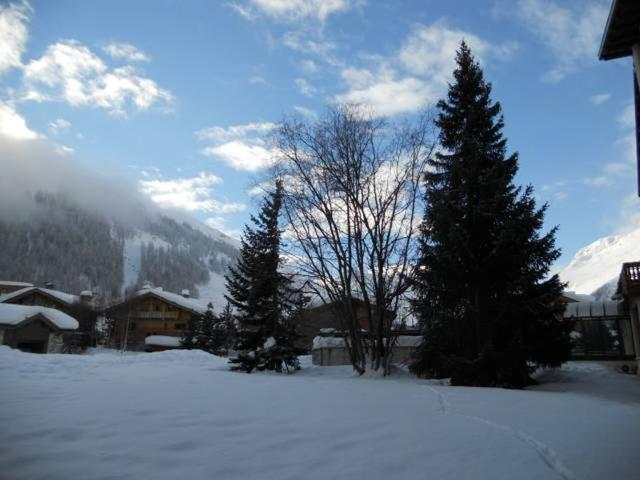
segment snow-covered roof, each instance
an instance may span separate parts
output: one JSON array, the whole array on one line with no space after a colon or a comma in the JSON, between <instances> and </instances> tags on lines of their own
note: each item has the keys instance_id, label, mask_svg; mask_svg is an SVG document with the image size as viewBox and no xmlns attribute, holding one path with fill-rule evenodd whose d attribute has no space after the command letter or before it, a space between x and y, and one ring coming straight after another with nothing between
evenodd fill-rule
<instances>
[{"instance_id":1,"label":"snow-covered roof","mask_svg":"<svg viewBox=\"0 0 640 480\"><path fill-rule=\"evenodd\" d=\"M0 303L0 324L5 325L18 325L24 321L38 315L42 315L46 319L58 328L65 330L76 330L79 326L78 321L72 317L61 311L56 309L39 306L29 306L13 304Z\"/></svg>"},{"instance_id":2,"label":"snow-covered roof","mask_svg":"<svg viewBox=\"0 0 640 480\"><path fill-rule=\"evenodd\" d=\"M17 298L35 291L39 291L57 299L62 302L68 304L73 304L79 302L80 298L79 296L56 290L37 287L27 287L0 296L0 303L7 302L13 299Z\"/></svg>"},{"instance_id":3,"label":"snow-covered roof","mask_svg":"<svg viewBox=\"0 0 640 480\"><path fill-rule=\"evenodd\" d=\"M185 298L184 296L171 292L166 291L157 287L155 288L144 288L137 291L134 297L150 294L198 314L202 314L206 312L208 308L208 302L192 298Z\"/></svg>"},{"instance_id":4,"label":"snow-covered roof","mask_svg":"<svg viewBox=\"0 0 640 480\"><path fill-rule=\"evenodd\" d=\"M595 302L596 298L592 295L580 294L573 291L564 291L563 296L573 300L576 302Z\"/></svg>"},{"instance_id":5,"label":"snow-covered roof","mask_svg":"<svg viewBox=\"0 0 640 480\"><path fill-rule=\"evenodd\" d=\"M607 316L613 316L621 314L622 310L622 306L621 302L613 301L604 301L602 302L579 302L567 304L564 314L564 317L584 317Z\"/></svg>"},{"instance_id":6,"label":"snow-covered roof","mask_svg":"<svg viewBox=\"0 0 640 480\"><path fill-rule=\"evenodd\" d=\"M343 337L336 337L332 336L328 337L322 336L316 336L313 340L313 349L328 348L339 348L345 346L345 342ZM395 345L401 347L417 347L422 341L422 336L406 335L401 335L396 338Z\"/></svg>"},{"instance_id":7,"label":"snow-covered roof","mask_svg":"<svg viewBox=\"0 0 640 480\"><path fill-rule=\"evenodd\" d=\"M30 287L34 285L32 283L22 282L10 281L6 281L0 280L0 285L5 286L15 286Z\"/></svg>"},{"instance_id":8,"label":"snow-covered roof","mask_svg":"<svg viewBox=\"0 0 640 480\"><path fill-rule=\"evenodd\" d=\"M181 347L181 338L179 337L168 336L158 335L152 335L145 338L145 345L152 345L170 347Z\"/></svg>"}]
</instances>

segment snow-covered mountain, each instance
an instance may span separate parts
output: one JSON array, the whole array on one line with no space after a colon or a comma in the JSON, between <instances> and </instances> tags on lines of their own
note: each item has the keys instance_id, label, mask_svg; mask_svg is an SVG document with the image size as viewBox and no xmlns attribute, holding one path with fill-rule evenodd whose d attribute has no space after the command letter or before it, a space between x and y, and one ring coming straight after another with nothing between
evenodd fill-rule
<instances>
[{"instance_id":1,"label":"snow-covered mountain","mask_svg":"<svg viewBox=\"0 0 640 480\"><path fill-rule=\"evenodd\" d=\"M4 280L28 281L37 284L53 282L59 290L74 292L89 289L94 290L104 302L112 301L148 282L179 293L187 288L193 296L213 303L218 310L224 306L224 275L237 254L240 242L191 219L187 219L159 209L150 210L137 217L135 222L115 216L106 217L58 195L38 193L35 202L38 209L23 218L0 218L0 276Z\"/></svg>"},{"instance_id":2,"label":"snow-covered mountain","mask_svg":"<svg viewBox=\"0 0 640 480\"><path fill-rule=\"evenodd\" d=\"M559 273L561 279L569 283L568 290L586 294L594 294L600 299L610 298L615 291L616 282L621 269L621 263L640 260L640 227L627 233L605 237L594 242L581 249L574 257L568 266L562 269Z\"/></svg>"}]
</instances>

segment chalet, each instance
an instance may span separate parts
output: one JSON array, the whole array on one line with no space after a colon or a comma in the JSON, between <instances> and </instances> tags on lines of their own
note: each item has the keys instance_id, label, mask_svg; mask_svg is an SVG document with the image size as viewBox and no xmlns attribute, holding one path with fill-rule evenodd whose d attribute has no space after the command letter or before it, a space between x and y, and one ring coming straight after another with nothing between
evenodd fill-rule
<instances>
[{"instance_id":1,"label":"chalet","mask_svg":"<svg viewBox=\"0 0 640 480\"><path fill-rule=\"evenodd\" d=\"M0 345L5 345L25 351L35 353L60 353L64 351L64 335L77 329L79 324L74 318L59 310L40 306L29 306L4 303L0 303Z\"/></svg>"},{"instance_id":2,"label":"chalet","mask_svg":"<svg viewBox=\"0 0 640 480\"><path fill-rule=\"evenodd\" d=\"M627 57L632 57L634 66L633 85L635 104L636 134L636 153L638 164L638 195L640 195L640 78L640 2L636 0L613 0L603 36L599 53L600 60L610 60Z\"/></svg>"},{"instance_id":3,"label":"chalet","mask_svg":"<svg viewBox=\"0 0 640 480\"><path fill-rule=\"evenodd\" d=\"M72 307L76 304L80 303L82 297L49 288L45 288L28 286L0 295L0 303L5 303L48 307L64 311Z\"/></svg>"},{"instance_id":4,"label":"chalet","mask_svg":"<svg viewBox=\"0 0 640 480\"><path fill-rule=\"evenodd\" d=\"M68 347L72 347L76 350L81 350L90 346L95 346L97 341L96 322L96 313L93 307L93 295L91 291L83 291L80 295L76 295L49 288L35 287L31 285L0 295L0 304L10 304L46 307L62 311L77 320L79 324L79 328L73 332L66 332L64 336L65 343Z\"/></svg>"},{"instance_id":5,"label":"chalet","mask_svg":"<svg viewBox=\"0 0 640 480\"><path fill-rule=\"evenodd\" d=\"M345 327L340 320L341 312L341 306L339 302L334 302L310 307L306 309L302 314L297 326L298 334L301 336L299 340L299 347L307 350L311 350L314 338L320 335L321 329L330 329L341 330ZM361 300L353 298L352 303L359 326L363 331L369 328L366 308L365 303ZM392 317L393 313L389 311L385 315Z\"/></svg>"},{"instance_id":6,"label":"chalet","mask_svg":"<svg viewBox=\"0 0 640 480\"><path fill-rule=\"evenodd\" d=\"M116 348L151 351L180 347L180 338L192 319L205 313L208 308L207 303L190 297L188 291L184 290L181 294L165 291L159 288L143 288L123 301L106 309L105 316L111 326L110 343Z\"/></svg>"}]
</instances>

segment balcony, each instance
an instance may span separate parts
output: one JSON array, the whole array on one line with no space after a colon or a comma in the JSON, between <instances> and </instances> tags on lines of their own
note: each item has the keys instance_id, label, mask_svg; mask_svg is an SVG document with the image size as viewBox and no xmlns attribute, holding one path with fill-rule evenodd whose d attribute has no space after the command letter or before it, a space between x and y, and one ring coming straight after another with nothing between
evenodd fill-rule
<instances>
[{"instance_id":1,"label":"balcony","mask_svg":"<svg viewBox=\"0 0 640 480\"><path fill-rule=\"evenodd\" d=\"M632 296L640 296L640 262L631 262L629 263L624 263L622 268L621 279L620 278L622 292L625 297Z\"/></svg>"},{"instance_id":2,"label":"balcony","mask_svg":"<svg viewBox=\"0 0 640 480\"><path fill-rule=\"evenodd\" d=\"M166 311L164 312L160 311L136 311L132 316L139 319L148 319L169 320L173 320L178 319L179 312L175 311L170 311L172 312Z\"/></svg>"}]
</instances>

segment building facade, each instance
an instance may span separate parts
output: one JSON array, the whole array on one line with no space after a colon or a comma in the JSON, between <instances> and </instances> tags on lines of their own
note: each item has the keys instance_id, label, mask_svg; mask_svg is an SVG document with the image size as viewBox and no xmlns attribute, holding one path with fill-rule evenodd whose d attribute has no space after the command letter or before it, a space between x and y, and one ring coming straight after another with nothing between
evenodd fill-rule
<instances>
[{"instance_id":1,"label":"building facade","mask_svg":"<svg viewBox=\"0 0 640 480\"><path fill-rule=\"evenodd\" d=\"M193 318L204 314L208 307L205 303L189 297L186 293L181 295L156 288L149 288L140 290L125 300L106 309L105 316L110 326L109 343L114 348L151 351L162 349L179 347L177 340L181 338ZM147 342L148 338L157 339L156 343Z\"/></svg>"}]
</instances>

